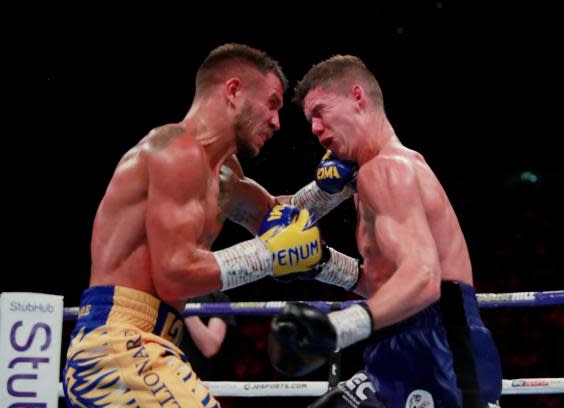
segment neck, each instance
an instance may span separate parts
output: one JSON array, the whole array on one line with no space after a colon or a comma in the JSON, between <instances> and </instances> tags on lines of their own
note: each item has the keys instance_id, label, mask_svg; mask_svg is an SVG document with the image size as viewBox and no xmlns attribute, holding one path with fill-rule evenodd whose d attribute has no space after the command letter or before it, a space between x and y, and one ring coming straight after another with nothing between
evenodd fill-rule
<instances>
[{"instance_id":1,"label":"neck","mask_svg":"<svg viewBox=\"0 0 564 408\"><path fill-rule=\"evenodd\" d=\"M217 169L224 162L226 158L236 153L235 132L232 121L227 118L228 113L224 109L220 112L221 109L217 106L217 101L213 102L210 97L209 99L195 101L182 122L188 133L192 135L202 146L206 152L209 160L210 166Z\"/></svg>"},{"instance_id":2,"label":"neck","mask_svg":"<svg viewBox=\"0 0 564 408\"><path fill-rule=\"evenodd\" d=\"M384 148L392 144L400 143L400 142L396 135L394 130L383 111L379 110L369 116L370 118L365 129L371 129L366 133L366 137L364 141L365 145L360 150L359 148L357 163L361 165L372 159L374 157L381 153Z\"/></svg>"}]
</instances>

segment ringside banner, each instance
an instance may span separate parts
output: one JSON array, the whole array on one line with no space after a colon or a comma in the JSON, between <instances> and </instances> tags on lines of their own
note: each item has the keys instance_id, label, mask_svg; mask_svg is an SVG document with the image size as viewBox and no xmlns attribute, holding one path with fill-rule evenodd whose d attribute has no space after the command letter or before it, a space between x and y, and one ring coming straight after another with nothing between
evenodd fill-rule
<instances>
[{"instance_id":1,"label":"ringside banner","mask_svg":"<svg viewBox=\"0 0 564 408\"><path fill-rule=\"evenodd\" d=\"M56 408L58 404L58 385L59 381L62 326L63 316L63 297L57 295L17 292L9 293L0 293L0 399L2 408L32 407L37 408Z\"/></svg>"}]
</instances>

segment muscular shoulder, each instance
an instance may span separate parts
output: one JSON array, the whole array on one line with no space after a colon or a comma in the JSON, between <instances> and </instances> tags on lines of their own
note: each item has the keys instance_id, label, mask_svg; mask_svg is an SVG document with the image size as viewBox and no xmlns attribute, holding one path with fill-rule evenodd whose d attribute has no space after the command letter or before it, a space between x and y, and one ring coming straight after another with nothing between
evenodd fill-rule
<instances>
[{"instance_id":1,"label":"muscular shoulder","mask_svg":"<svg viewBox=\"0 0 564 408\"><path fill-rule=\"evenodd\" d=\"M384 188L393 190L412 187L416 180L416 172L414 160L410 157L405 155L389 154L375 157L360 168L358 176L357 183L360 189L364 188L370 188L376 185Z\"/></svg>"},{"instance_id":2,"label":"muscular shoulder","mask_svg":"<svg viewBox=\"0 0 564 408\"><path fill-rule=\"evenodd\" d=\"M179 159L184 160L189 159L197 161L204 159L205 153L202 147L193 136L186 132L185 128L177 123L172 125L166 125L152 130L144 140L145 147L149 154L155 158L163 160L167 159L170 160Z\"/></svg>"},{"instance_id":3,"label":"muscular shoulder","mask_svg":"<svg viewBox=\"0 0 564 408\"><path fill-rule=\"evenodd\" d=\"M146 149L150 151L150 153L157 154L161 152L167 153L190 154L197 154L203 151L200 145L193 136L189 134L181 124L169 124L153 129L143 140Z\"/></svg>"},{"instance_id":4,"label":"muscular shoulder","mask_svg":"<svg viewBox=\"0 0 564 408\"><path fill-rule=\"evenodd\" d=\"M361 167L357 180L357 186L358 198L376 214L406 214L407 209L412 207L413 203L419 205L421 195L414 162L407 157L400 155L383 155L374 158Z\"/></svg>"},{"instance_id":5,"label":"muscular shoulder","mask_svg":"<svg viewBox=\"0 0 564 408\"><path fill-rule=\"evenodd\" d=\"M195 139L192 135L188 134L182 126L178 125L168 125L153 130L147 137L147 152L149 160L149 168L155 182L163 181L171 186L179 186L196 181L202 181L207 180L207 174L209 170L206 155L204 149Z\"/></svg>"},{"instance_id":6,"label":"muscular shoulder","mask_svg":"<svg viewBox=\"0 0 564 408\"><path fill-rule=\"evenodd\" d=\"M160 126L151 130L148 134L142 141L146 148L156 151L161 150L167 147L171 142L187 133L185 129L181 124L168 124L166 125Z\"/></svg>"}]
</instances>

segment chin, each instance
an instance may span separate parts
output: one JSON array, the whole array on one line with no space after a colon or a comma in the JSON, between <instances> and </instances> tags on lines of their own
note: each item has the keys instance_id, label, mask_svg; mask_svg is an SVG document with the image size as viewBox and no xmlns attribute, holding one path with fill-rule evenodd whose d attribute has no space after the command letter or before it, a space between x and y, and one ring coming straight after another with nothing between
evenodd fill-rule
<instances>
[{"instance_id":1,"label":"chin","mask_svg":"<svg viewBox=\"0 0 564 408\"><path fill-rule=\"evenodd\" d=\"M247 146L249 145L246 146L239 146L237 150L237 156L241 158L247 159L257 157L261 149L253 146Z\"/></svg>"},{"instance_id":2,"label":"chin","mask_svg":"<svg viewBox=\"0 0 564 408\"><path fill-rule=\"evenodd\" d=\"M332 154L340 159L341 159L341 155L342 155L340 151L338 150L334 144L329 144L326 148L326 149L331 151Z\"/></svg>"}]
</instances>

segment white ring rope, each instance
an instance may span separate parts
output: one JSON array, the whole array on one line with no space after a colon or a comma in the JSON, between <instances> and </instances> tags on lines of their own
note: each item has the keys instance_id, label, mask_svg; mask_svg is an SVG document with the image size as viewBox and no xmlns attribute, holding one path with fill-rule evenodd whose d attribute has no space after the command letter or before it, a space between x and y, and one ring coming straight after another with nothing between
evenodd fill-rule
<instances>
[{"instance_id":1,"label":"white ring rope","mask_svg":"<svg viewBox=\"0 0 564 408\"><path fill-rule=\"evenodd\" d=\"M219 381L203 381L214 395L220 397L295 397L320 396L326 393L329 388L328 381L277 381L255 382ZM485 293L475 295L481 308L502 307L520 307L560 305L564 304L564 290L547 292ZM272 302L241 302L219 303L188 303L183 315L223 315L227 314L242 315L275 315L285 306L286 302L282 301ZM564 394L564 378L528 378L524 379L502 379L502 395L529 394ZM332 302L312 301L318 308L330 308L333 303L343 305L357 301ZM78 314L78 307L65 308L65 320L74 320ZM63 398L62 384L59 384L59 396Z\"/></svg>"},{"instance_id":2,"label":"white ring rope","mask_svg":"<svg viewBox=\"0 0 564 408\"><path fill-rule=\"evenodd\" d=\"M214 396L221 397L309 397L320 396L326 393L329 389L327 381L278 381L256 382L216 381L204 381ZM564 378L530 378L528 379L506 379L502 380L502 395L531 394L564 394ZM63 397L62 383L59 383L59 396Z\"/></svg>"}]
</instances>

